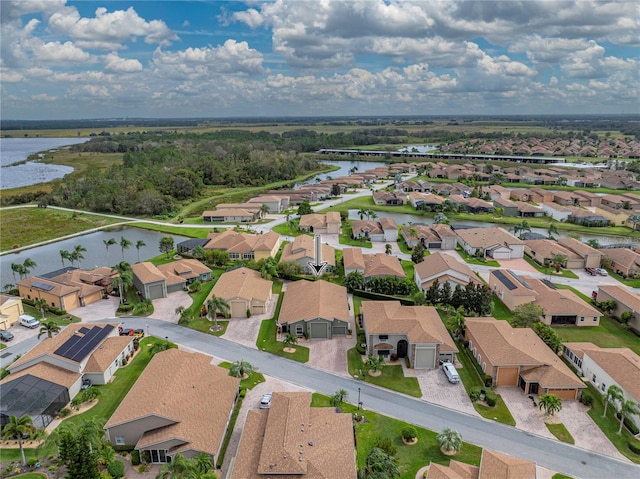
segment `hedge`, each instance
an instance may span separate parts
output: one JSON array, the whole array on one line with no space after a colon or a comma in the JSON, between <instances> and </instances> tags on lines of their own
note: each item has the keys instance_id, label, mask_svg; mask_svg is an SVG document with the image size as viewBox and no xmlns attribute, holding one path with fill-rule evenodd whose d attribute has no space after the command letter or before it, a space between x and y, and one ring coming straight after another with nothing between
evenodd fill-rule
<instances>
[{"instance_id":1,"label":"hedge","mask_svg":"<svg viewBox=\"0 0 640 479\"><path fill-rule=\"evenodd\" d=\"M412 298L399 297L366 291L360 290L353 290L353 295L368 299L377 300L398 300L402 305L407 306L415 306L415 302Z\"/></svg>"},{"instance_id":2,"label":"hedge","mask_svg":"<svg viewBox=\"0 0 640 479\"><path fill-rule=\"evenodd\" d=\"M138 450L135 450L131 451L131 464L134 466L136 466L140 464L140 455Z\"/></svg>"},{"instance_id":3,"label":"hedge","mask_svg":"<svg viewBox=\"0 0 640 479\"><path fill-rule=\"evenodd\" d=\"M640 454L640 442L637 444L635 444L631 442L628 443L628 448L633 452L637 454Z\"/></svg>"}]
</instances>

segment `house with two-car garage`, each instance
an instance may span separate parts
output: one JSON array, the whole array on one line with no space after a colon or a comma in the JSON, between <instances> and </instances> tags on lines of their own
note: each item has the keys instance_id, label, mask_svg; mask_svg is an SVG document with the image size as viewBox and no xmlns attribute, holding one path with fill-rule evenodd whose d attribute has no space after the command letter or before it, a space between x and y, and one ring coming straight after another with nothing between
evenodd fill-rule
<instances>
[{"instance_id":1,"label":"house with two-car garage","mask_svg":"<svg viewBox=\"0 0 640 479\"><path fill-rule=\"evenodd\" d=\"M314 281L300 280L287 285L282 302L280 314L278 320L283 333L292 333L299 337L305 336L311 339L330 339L336 336L345 336L350 328L349 317L349 307L347 297L347 291L345 287L324 281Z\"/></svg>"},{"instance_id":2,"label":"house with two-car garage","mask_svg":"<svg viewBox=\"0 0 640 479\"><path fill-rule=\"evenodd\" d=\"M204 302L205 306L210 299L214 296L224 299L229 305L229 313L232 318L245 318L250 315L267 313L272 300L272 282L262 278L260 272L243 267L241 267L222 274Z\"/></svg>"},{"instance_id":3,"label":"house with two-car garage","mask_svg":"<svg viewBox=\"0 0 640 479\"><path fill-rule=\"evenodd\" d=\"M502 228L498 227L482 227L480 228L457 229L458 243L469 255L474 256L480 254L485 257L490 257L496 260L505 260L521 258L523 257L525 245L523 241L513 235Z\"/></svg>"},{"instance_id":4,"label":"house with two-car garage","mask_svg":"<svg viewBox=\"0 0 640 479\"><path fill-rule=\"evenodd\" d=\"M410 368L419 369L430 369L437 368L442 361L454 362L458 350L453 340L447 331L436 309L430 306L404 306L398 301L363 301L362 305L363 327L366 336L367 354L372 355L386 356L395 355L399 358L409 358Z\"/></svg>"},{"instance_id":5,"label":"house with two-car garage","mask_svg":"<svg viewBox=\"0 0 640 479\"><path fill-rule=\"evenodd\" d=\"M183 290L187 285L196 280L205 281L211 279L211 270L199 261L194 259L183 259L155 267L154 263L148 262L135 263L131 266L133 274L133 280L134 286L141 296L147 299L154 299L165 298L170 293Z\"/></svg>"}]
</instances>

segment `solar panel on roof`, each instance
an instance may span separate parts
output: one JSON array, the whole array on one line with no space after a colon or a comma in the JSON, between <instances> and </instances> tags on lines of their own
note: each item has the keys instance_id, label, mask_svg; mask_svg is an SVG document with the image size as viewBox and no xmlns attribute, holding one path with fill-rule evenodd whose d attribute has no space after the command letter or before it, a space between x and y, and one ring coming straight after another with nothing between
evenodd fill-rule
<instances>
[{"instance_id":1,"label":"solar panel on roof","mask_svg":"<svg viewBox=\"0 0 640 479\"><path fill-rule=\"evenodd\" d=\"M102 328L97 327L93 329L97 332L87 339L81 342L83 343L76 347L76 352L70 359L78 362L82 360L96 348L109 333L113 330L113 326L109 325L106 325ZM85 338L88 336L90 335L86 335Z\"/></svg>"},{"instance_id":2,"label":"solar panel on roof","mask_svg":"<svg viewBox=\"0 0 640 479\"><path fill-rule=\"evenodd\" d=\"M506 287L510 290L518 289L517 288L517 286L512 283L501 270L494 270L494 274L504 285Z\"/></svg>"},{"instance_id":3,"label":"solar panel on roof","mask_svg":"<svg viewBox=\"0 0 640 479\"><path fill-rule=\"evenodd\" d=\"M54 354L67 358L68 351L79 341L82 339L82 336L74 334L57 349L54 352Z\"/></svg>"},{"instance_id":4,"label":"solar panel on roof","mask_svg":"<svg viewBox=\"0 0 640 479\"><path fill-rule=\"evenodd\" d=\"M557 287L550 281L546 279L542 279L542 282L547 286L552 289L557 289Z\"/></svg>"},{"instance_id":5,"label":"solar panel on roof","mask_svg":"<svg viewBox=\"0 0 640 479\"><path fill-rule=\"evenodd\" d=\"M531 287L521 278L515 273L513 271L509 270L509 273L519 282L525 287L528 289L531 289Z\"/></svg>"},{"instance_id":6,"label":"solar panel on roof","mask_svg":"<svg viewBox=\"0 0 640 479\"><path fill-rule=\"evenodd\" d=\"M32 284L32 288L33 287L40 289L44 291L49 291L54 288L54 285L49 284L38 281L36 281Z\"/></svg>"},{"instance_id":7,"label":"solar panel on roof","mask_svg":"<svg viewBox=\"0 0 640 479\"><path fill-rule=\"evenodd\" d=\"M85 334L89 332L91 330L85 327L82 327L77 331L83 334Z\"/></svg>"}]
</instances>

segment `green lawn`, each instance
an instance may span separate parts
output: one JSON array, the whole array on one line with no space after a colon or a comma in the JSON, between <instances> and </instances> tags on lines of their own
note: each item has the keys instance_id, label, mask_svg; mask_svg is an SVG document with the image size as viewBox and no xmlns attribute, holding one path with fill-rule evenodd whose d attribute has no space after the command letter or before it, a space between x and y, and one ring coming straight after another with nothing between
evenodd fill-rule
<instances>
[{"instance_id":1,"label":"green lawn","mask_svg":"<svg viewBox=\"0 0 640 479\"><path fill-rule=\"evenodd\" d=\"M197 331L220 337L225 334L229 321L223 320L218 319L217 324L222 328L218 331L211 331L211 328L215 326L215 322L211 321L206 317L197 317L197 318L190 320L188 324L188 327Z\"/></svg>"},{"instance_id":2,"label":"green lawn","mask_svg":"<svg viewBox=\"0 0 640 479\"><path fill-rule=\"evenodd\" d=\"M297 225L299 224L299 220L293 220L296 224L295 229L290 228L289 224L285 223L273 227L271 230L281 235L290 236L299 236L305 233L297 230Z\"/></svg>"},{"instance_id":3,"label":"green lawn","mask_svg":"<svg viewBox=\"0 0 640 479\"><path fill-rule=\"evenodd\" d=\"M488 259L482 257L478 258L471 256L467 253L461 248L457 246L456 251L462 258L466 263L472 264L489 266L500 267L500 265L497 261Z\"/></svg>"},{"instance_id":4,"label":"green lawn","mask_svg":"<svg viewBox=\"0 0 640 479\"><path fill-rule=\"evenodd\" d=\"M614 278L620 282L630 287L635 288L640 288L640 279L628 279L624 278L620 275L610 270L607 270L610 276Z\"/></svg>"},{"instance_id":5,"label":"green lawn","mask_svg":"<svg viewBox=\"0 0 640 479\"><path fill-rule=\"evenodd\" d=\"M538 263L529 257L525 255L523 257L527 263L528 263L538 271L544 274L549 274L554 277L562 277L567 278L578 279L578 275L572 271L567 269L561 269L560 272L556 272L554 267L548 266L543 266Z\"/></svg>"},{"instance_id":6,"label":"green lawn","mask_svg":"<svg viewBox=\"0 0 640 479\"><path fill-rule=\"evenodd\" d=\"M264 375L255 370L245 379L242 379L240 383L240 387L244 387L248 389L253 389L256 385L265 381ZM232 363L225 361L222 362L217 365L225 369L231 369Z\"/></svg>"},{"instance_id":7,"label":"green lawn","mask_svg":"<svg viewBox=\"0 0 640 479\"><path fill-rule=\"evenodd\" d=\"M399 228L397 244L402 253L409 254L413 251L409 249L404 238L400 232L400 228Z\"/></svg>"},{"instance_id":8,"label":"green lawn","mask_svg":"<svg viewBox=\"0 0 640 479\"><path fill-rule=\"evenodd\" d=\"M600 320L599 326L586 327L562 326L553 326L563 342L591 342L603 348L622 347L626 347L631 349L638 354L640 354L640 339L631 332L623 330L617 322L610 318L603 316Z\"/></svg>"},{"instance_id":9,"label":"green lawn","mask_svg":"<svg viewBox=\"0 0 640 479\"><path fill-rule=\"evenodd\" d=\"M43 473L34 472L30 473L24 474L18 476L14 476L13 475L14 479L38 479L47 478L48 476Z\"/></svg>"},{"instance_id":10,"label":"green lawn","mask_svg":"<svg viewBox=\"0 0 640 479\"><path fill-rule=\"evenodd\" d=\"M256 346L260 349L276 355L304 363L308 362L310 349L297 343L295 346L296 351L293 353L288 353L283 350L284 346L282 342L277 340L277 329L276 322L280 312L284 294L280 294L274 315L274 318L263 320L260 329L256 342Z\"/></svg>"},{"instance_id":11,"label":"green lawn","mask_svg":"<svg viewBox=\"0 0 640 479\"><path fill-rule=\"evenodd\" d=\"M343 223L339 237L339 243L341 244L358 247L365 248L372 248L372 242L364 239L355 239L351 238L352 231L351 224L349 221Z\"/></svg>"},{"instance_id":12,"label":"green lawn","mask_svg":"<svg viewBox=\"0 0 640 479\"><path fill-rule=\"evenodd\" d=\"M367 369L363 363L361 357L354 348L347 351L348 357L348 368L349 372L352 377L358 377L366 382L415 397L422 397L422 393L417 378L409 377L404 376L402 365L393 365L385 364L382 370L382 374L376 378L367 373Z\"/></svg>"},{"instance_id":13,"label":"green lawn","mask_svg":"<svg viewBox=\"0 0 640 479\"><path fill-rule=\"evenodd\" d=\"M130 225L138 228L161 232L194 238L206 238L210 231L205 228L192 228L188 227L172 226L168 224L160 224L140 222Z\"/></svg>"},{"instance_id":14,"label":"green lawn","mask_svg":"<svg viewBox=\"0 0 640 479\"><path fill-rule=\"evenodd\" d=\"M575 444L575 440L571 434L562 423L554 424L549 424L545 423L548 430L558 439L563 442L570 444Z\"/></svg>"},{"instance_id":15,"label":"green lawn","mask_svg":"<svg viewBox=\"0 0 640 479\"><path fill-rule=\"evenodd\" d=\"M568 476L560 473L557 473L552 476L552 479L575 479L571 476Z\"/></svg>"},{"instance_id":16,"label":"green lawn","mask_svg":"<svg viewBox=\"0 0 640 479\"><path fill-rule=\"evenodd\" d=\"M47 322L52 321L59 326L65 326L69 324L78 322L81 320L75 316L68 314L60 315L56 315L50 312L46 312L45 319L42 319L41 312L34 307L27 304L23 302L24 313L32 316L36 318L42 322Z\"/></svg>"},{"instance_id":17,"label":"green lawn","mask_svg":"<svg viewBox=\"0 0 640 479\"><path fill-rule=\"evenodd\" d=\"M369 411L358 410L356 406L349 404L343 404L342 408L345 412L356 413L365 417L365 421L356 423L355 428L357 451L357 467L361 468L364 464L368 452L378 437L391 439L397 450L397 459L400 471L400 479L415 479L417 471L431 462L444 465L448 465L451 459L470 464L479 465L482 451L480 447L465 442L458 454L453 457L447 456L441 453L436 439L438 433L420 427L416 427L418 442L414 445L405 445L401 438L401 433L408 423ZM330 405L328 397L313 393L312 406L317 407L326 407ZM351 402L357 402L357 398L347 398ZM366 397L361 398L366 408Z\"/></svg>"},{"instance_id":18,"label":"green lawn","mask_svg":"<svg viewBox=\"0 0 640 479\"><path fill-rule=\"evenodd\" d=\"M412 279L414 278L414 270L415 266L413 262L408 260L401 260L401 264L407 278Z\"/></svg>"},{"instance_id":19,"label":"green lawn","mask_svg":"<svg viewBox=\"0 0 640 479\"><path fill-rule=\"evenodd\" d=\"M491 300L492 304L491 306L492 316L497 319L510 321L513 317L513 314L506 306L497 296L492 296Z\"/></svg>"}]
</instances>

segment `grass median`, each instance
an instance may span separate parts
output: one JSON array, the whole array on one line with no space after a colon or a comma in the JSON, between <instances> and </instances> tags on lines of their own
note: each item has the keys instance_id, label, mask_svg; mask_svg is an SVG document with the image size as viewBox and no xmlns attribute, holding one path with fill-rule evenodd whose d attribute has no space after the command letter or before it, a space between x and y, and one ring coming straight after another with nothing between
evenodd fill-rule
<instances>
[{"instance_id":1,"label":"grass median","mask_svg":"<svg viewBox=\"0 0 640 479\"><path fill-rule=\"evenodd\" d=\"M377 377L369 375L360 355L358 353L354 347L347 352L349 374L353 377L357 377L365 382L379 386L411 396L421 398L422 394L417 378L404 376L402 365L398 364L397 365L385 364L382 369L382 374Z\"/></svg>"}]
</instances>

